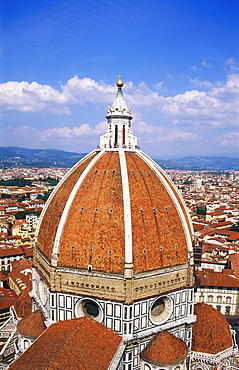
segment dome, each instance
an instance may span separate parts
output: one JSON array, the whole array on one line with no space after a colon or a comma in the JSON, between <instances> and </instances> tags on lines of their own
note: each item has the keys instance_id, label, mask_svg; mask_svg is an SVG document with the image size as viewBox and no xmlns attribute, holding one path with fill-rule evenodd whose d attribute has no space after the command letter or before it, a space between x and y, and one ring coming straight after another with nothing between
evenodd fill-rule
<instances>
[{"instance_id":1,"label":"dome","mask_svg":"<svg viewBox=\"0 0 239 370\"><path fill-rule=\"evenodd\" d=\"M33 312L32 312L18 323L17 328L18 332L23 336L30 338L37 338L46 328L46 326L44 322L44 318L42 313L39 309Z\"/></svg>"},{"instance_id":2,"label":"dome","mask_svg":"<svg viewBox=\"0 0 239 370\"><path fill-rule=\"evenodd\" d=\"M24 289L18 297L15 302L14 307L16 314L18 318L24 318L28 316L32 311L32 305L31 298L29 294L29 289Z\"/></svg>"},{"instance_id":3,"label":"dome","mask_svg":"<svg viewBox=\"0 0 239 370\"><path fill-rule=\"evenodd\" d=\"M194 306L195 310L195 314L197 318L196 322L193 325L192 350L197 352L201 352L211 354L216 354L229 348L233 346L231 333L229 325L225 317L217 310L211 306L204 303L198 303Z\"/></svg>"},{"instance_id":4,"label":"dome","mask_svg":"<svg viewBox=\"0 0 239 370\"><path fill-rule=\"evenodd\" d=\"M164 171L154 162L142 152L138 150L117 149L94 151L73 167L57 187L51 197L43 213L37 239L37 247L50 261L52 256L56 256L58 266L64 266L87 269L90 264L95 271L104 271L122 274L126 263L133 264L134 273L157 269L164 267L182 264L187 262L191 238L191 224L185 207L180 195Z\"/></svg>"},{"instance_id":5,"label":"dome","mask_svg":"<svg viewBox=\"0 0 239 370\"><path fill-rule=\"evenodd\" d=\"M182 340L176 337L167 331L159 332L155 337L141 354L141 358L142 358L146 361L154 364L163 366L168 365L173 365L178 364L186 359L188 353L188 349L186 343Z\"/></svg>"},{"instance_id":6,"label":"dome","mask_svg":"<svg viewBox=\"0 0 239 370\"><path fill-rule=\"evenodd\" d=\"M136 138L131 131L131 112L125 101L122 89L118 89L115 99L107 114L108 127L105 134L101 136L98 148L87 155L74 166L59 183L50 196L41 215L36 237L34 260L34 266L41 281L35 286L41 301L45 305L47 301L47 286L51 290L85 295L128 302L172 290L192 286L193 282L192 273L193 264L192 253L192 224L181 194L167 175L154 161L139 149ZM132 278L130 285L126 285L126 280Z\"/></svg>"}]
</instances>

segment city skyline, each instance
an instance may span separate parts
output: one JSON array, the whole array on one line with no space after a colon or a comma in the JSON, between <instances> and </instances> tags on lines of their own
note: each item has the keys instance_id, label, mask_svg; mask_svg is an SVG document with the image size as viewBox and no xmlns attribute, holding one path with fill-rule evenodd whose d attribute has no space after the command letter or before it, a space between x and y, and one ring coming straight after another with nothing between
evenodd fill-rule
<instances>
[{"instance_id":1,"label":"city skyline","mask_svg":"<svg viewBox=\"0 0 239 370\"><path fill-rule=\"evenodd\" d=\"M238 40L238 4L235 0L214 2L202 1L176 1L152 0L132 1L90 0L86 2L72 0L28 2L15 1L3 4L2 28L4 36L2 66L2 83L0 87L0 97L2 108L2 146L20 146L30 148L53 148L77 152L89 152L99 144L99 136L105 132L107 107L111 105L115 96L117 75L122 74L124 83L123 93L133 115L132 130L142 150L154 157L183 154L187 155L198 154L203 155L228 154L237 152L239 139L238 126L239 87Z\"/></svg>"}]
</instances>

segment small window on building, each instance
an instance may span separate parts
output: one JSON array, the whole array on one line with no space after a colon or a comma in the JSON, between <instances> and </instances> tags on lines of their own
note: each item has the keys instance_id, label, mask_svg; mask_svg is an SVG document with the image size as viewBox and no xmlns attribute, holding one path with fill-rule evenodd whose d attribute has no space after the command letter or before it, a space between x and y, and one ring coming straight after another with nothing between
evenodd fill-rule
<instances>
[{"instance_id":1,"label":"small window on building","mask_svg":"<svg viewBox=\"0 0 239 370\"><path fill-rule=\"evenodd\" d=\"M219 312L221 312L221 306L219 305L217 306L216 307Z\"/></svg>"},{"instance_id":2,"label":"small window on building","mask_svg":"<svg viewBox=\"0 0 239 370\"><path fill-rule=\"evenodd\" d=\"M226 297L226 302L227 304L231 304L231 297Z\"/></svg>"},{"instance_id":3,"label":"small window on building","mask_svg":"<svg viewBox=\"0 0 239 370\"><path fill-rule=\"evenodd\" d=\"M231 309L231 307L230 306L226 306L225 315L230 315Z\"/></svg>"},{"instance_id":4,"label":"small window on building","mask_svg":"<svg viewBox=\"0 0 239 370\"><path fill-rule=\"evenodd\" d=\"M213 302L213 296L211 295L209 296L208 297L208 302L211 303Z\"/></svg>"},{"instance_id":5,"label":"small window on building","mask_svg":"<svg viewBox=\"0 0 239 370\"><path fill-rule=\"evenodd\" d=\"M222 303L222 296L217 296L217 303Z\"/></svg>"}]
</instances>

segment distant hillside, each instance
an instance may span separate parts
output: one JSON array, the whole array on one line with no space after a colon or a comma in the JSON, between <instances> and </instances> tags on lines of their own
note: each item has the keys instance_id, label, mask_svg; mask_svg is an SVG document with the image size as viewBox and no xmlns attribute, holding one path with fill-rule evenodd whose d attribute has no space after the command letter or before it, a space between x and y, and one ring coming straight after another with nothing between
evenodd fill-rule
<instances>
[{"instance_id":1,"label":"distant hillside","mask_svg":"<svg viewBox=\"0 0 239 370\"><path fill-rule=\"evenodd\" d=\"M45 167L71 167L78 161L88 153L78 153L70 152L54 149L30 149L11 146L13 147L0 147L0 167L36 167L40 168ZM162 168L167 169L196 170L218 170L222 171L231 170L239 170L239 158L234 158L227 156L192 156L188 157L179 157L166 160L160 159L154 159Z\"/></svg>"},{"instance_id":2,"label":"distant hillside","mask_svg":"<svg viewBox=\"0 0 239 370\"><path fill-rule=\"evenodd\" d=\"M22 148L13 146L11 147L0 147L0 163L1 167L40 167L38 168L47 167L70 167L74 165L78 161L88 153L78 153L70 152L54 149L32 149Z\"/></svg>"},{"instance_id":3,"label":"distant hillside","mask_svg":"<svg viewBox=\"0 0 239 370\"><path fill-rule=\"evenodd\" d=\"M203 156L205 157L198 156L194 156L196 157L191 157L173 158L169 160L165 160L157 159L155 160L162 168L167 169L195 170L218 170L223 171L230 170L234 170L239 171L239 158L224 157L214 156Z\"/></svg>"}]
</instances>

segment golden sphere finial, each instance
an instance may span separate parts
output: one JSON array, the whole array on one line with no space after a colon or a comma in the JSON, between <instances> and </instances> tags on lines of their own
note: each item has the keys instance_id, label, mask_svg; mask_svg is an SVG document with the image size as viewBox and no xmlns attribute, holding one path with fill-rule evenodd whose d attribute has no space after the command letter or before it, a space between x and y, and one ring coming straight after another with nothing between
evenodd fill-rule
<instances>
[{"instance_id":1,"label":"golden sphere finial","mask_svg":"<svg viewBox=\"0 0 239 370\"><path fill-rule=\"evenodd\" d=\"M121 75L116 76L119 78L117 82L116 83L116 84L118 88L122 88L124 84L121 78L124 76Z\"/></svg>"}]
</instances>

